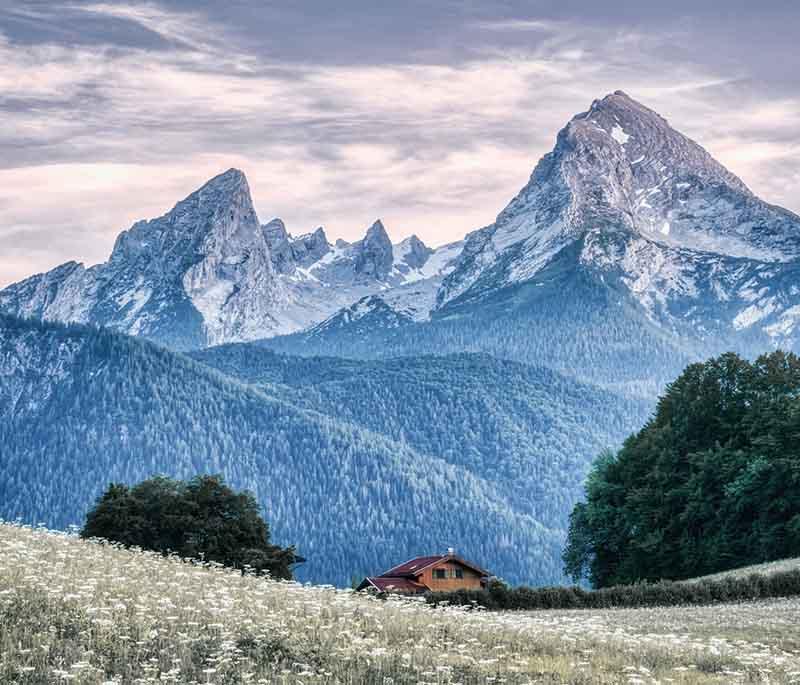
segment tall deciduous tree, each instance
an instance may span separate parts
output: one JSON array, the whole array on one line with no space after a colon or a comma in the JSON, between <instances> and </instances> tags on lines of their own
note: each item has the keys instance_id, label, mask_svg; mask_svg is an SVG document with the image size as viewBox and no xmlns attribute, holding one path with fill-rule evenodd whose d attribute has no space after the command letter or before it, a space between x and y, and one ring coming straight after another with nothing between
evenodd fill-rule
<instances>
[{"instance_id":1,"label":"tall deciduous tree","mask_svg":"<svg viewBox=\"0 0 800 685\"><path fill-rule=\"evenodd\" d=\"M660 399L654 416L640 432L628 438L619 453L600 457L586 483L586 500L574 508L564 558L566 571L576 579L587 577L597 587L642 580L679 579L800 554L800 358L778 351L749 362L731 353L688 367Z\"/></svg>"}]
</instances>

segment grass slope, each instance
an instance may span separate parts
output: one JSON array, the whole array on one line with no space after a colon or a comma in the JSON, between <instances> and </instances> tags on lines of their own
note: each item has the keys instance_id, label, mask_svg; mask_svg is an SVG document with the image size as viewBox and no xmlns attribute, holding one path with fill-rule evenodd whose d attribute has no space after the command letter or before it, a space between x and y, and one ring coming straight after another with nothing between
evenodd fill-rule
<instances>
[{"instance_id":1,"label":"grass slope","mask_svg":"<svg viewBox=\"0 0 800 685\"><path fill-rule=\"evenodd\" d=\"M121 683L212 683L216 685L329 683L369 685L523 683L593 685L669 683L692 685L768 682L781 685L795 682L800 669L800 605L795 601L678 609L551 612L503 614L430 607L411 600L381 600L331 588L279 583L231 571L83 541L66 535L0 524L0 682L33 685L67 682L82 685Z\"/></svg>"},{"instance_id":2,"label":"grass slope","mask_svg":"<svg viewBox=\"0 0 800 685\"><path fill-rule=\"evenodd\" d=\"M754 575L769 577L778 574L800 571L800 558L790 558L781 560L746 566L700 577L689 579L683 582L689 583L707 581L714 581L743 578Z\"/></svg>"}]
</instances>

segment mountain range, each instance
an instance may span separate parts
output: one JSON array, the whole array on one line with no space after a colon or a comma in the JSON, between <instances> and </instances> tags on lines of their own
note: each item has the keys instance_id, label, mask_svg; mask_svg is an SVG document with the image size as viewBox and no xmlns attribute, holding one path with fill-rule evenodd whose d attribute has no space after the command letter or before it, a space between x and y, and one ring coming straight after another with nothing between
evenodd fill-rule
<instances>
[{"instance_id":1,"label":"mountain range","mask_svg":"<svg viewBox=\"0 0 800 685\"><path fill-rule=\"evenodd\" d=\"M391 292L371 294L303 333L265 343L276 349L368 356L425 351L480 350L519 361L546 365L574 377L651 398L690 361L731 349L750 355L776 347L797 350L800 315L800 216L762 201L696 143L672 128L662 117L619 91L593 103L589 110L574 117L558 135L554 149L539 161L528 183L490 225L469 234L456 261L441 282L428 322L421 326L393 304Z\"/></svg>"},{"instance_id":2,"label":"mountain range","mask_svg":"<svg viewBox=\"0 0 800 685\"><path fill-rule=\"evenodd\" d=\"M243 172L233 169L215 177L160 218L138 222L118 236L108 262L90 267L71 261L43 274L34 276L0 291L0 310L13 315L55 321L96 324L141 337L175 349L192 349L225 342L249 340L298 331L323 319L365 295L384 290L402 291L405 286L429 289L432 295L459 249L458 244L432 250L413 236L393 246L381 221L374 222L361 241L330 243L321 227L304 236L292 237L279 218L260 226L254 209L248 184Z\"/></svg>"},{"instance_id":3,"label":"mountain range","mask_svg":"<svg viewBox=\"0 0 800 685\"><path fill-rule=\"evenodd\" d=\"M554 149L539 161L528 182L491 225L469 233L463 241L432 250L413 236L393 246L381 221L374 222L361 241L330 243L322 228L294 238L280 219L259 224L244 174L232 169L213 179L159 219L142 221L120 234L108 262L87 268L73 261L0 290L0 310L13 315L103 325L183 351L224 343L263 340L276 349L303 354L334 353L366 357L434 351L482 351L520 361L547 365L571 376L649 396L688 360L729 347L747 353L777 346L796 350L800 305L800 217L757 198L744 183L656 113L619 91L596 101L559 132ZM553 337L531 346L517 339L544 330ZM552 348L573 348L576 333L583 341L575 352L553 353ZM610 353L583 354L584 347L605 347ZM653 370L648 353L663 361Z\"/></svg>"}]
</instances>

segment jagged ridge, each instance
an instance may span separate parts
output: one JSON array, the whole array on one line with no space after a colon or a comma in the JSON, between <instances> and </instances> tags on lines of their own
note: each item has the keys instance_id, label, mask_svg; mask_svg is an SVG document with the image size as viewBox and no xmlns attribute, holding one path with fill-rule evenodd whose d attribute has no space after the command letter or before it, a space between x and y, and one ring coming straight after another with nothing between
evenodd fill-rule
<instances>
[{"instance_id":1,"label":"jagged ridge","mask_svg":"<svg viewBox=\"0 0 800 685\"><path fill-rule=\"evenodd\" d=\"M381 220L374 222L360 242L329 244L323 228L296 238L290 235L279 218L260 226L252 201L247 180L241 171L233 168L211 180L160 218L138 222L119 235L108 262L88 268L73 261L0 290L0 310L15 315L56 321L98 324L155 341L177 349L192 349L223 342L250 340L298 331L321 321L341 308L377 291L395 288L410 282L427 281L431 307L442 265L434 257L435 253L414 236L394 248Z\"/></svg>"}]
</instances>

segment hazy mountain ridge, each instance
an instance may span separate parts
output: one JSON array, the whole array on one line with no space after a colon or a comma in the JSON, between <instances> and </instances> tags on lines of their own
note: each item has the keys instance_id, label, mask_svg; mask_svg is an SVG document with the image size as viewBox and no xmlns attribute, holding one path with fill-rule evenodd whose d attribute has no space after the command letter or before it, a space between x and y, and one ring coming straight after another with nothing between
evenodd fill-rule
<instances>
[{"instance_id":1,"label":"hazy mountain ridge","mask_svg":"<svg viewBox=\"0 0 800 685\"><path fill-rule=\"evenodd\" d=\"M199 473L223 473L234 486L251 488L264 507L278 543L295 543L310 562L302 569L302 578L347 584L352 574L371 572L404 558L454 545L473 558L491 559L493 570L514 581L551 582L561 579L560 552L567 512L576 498L582 476L598 448L621 439L631 407L587 386L580 388L548 371L530 371L519 386L501 363L483 357L410 360L360 369L358 363L335 360L306 361L272 356L260 349L252 356L265 368L286 367L280 383L243 383L182 355L107 330L0 317L0 517L59 527L80 522L88 506L110 481L134 482L158 473L184 478ZM606 432L589 431L584 406L615 418ZM532 483L533 476L550 486L546 496L526 498L514 477ZM227 354L211 349L208 356L226 360ZM443 423L428 407L440 406ZM456 402L462 384L470 393ZM216 363L223 373L235 368ZM408 522L426 520L424 528Z\"/></svg>"}]
</instances>

